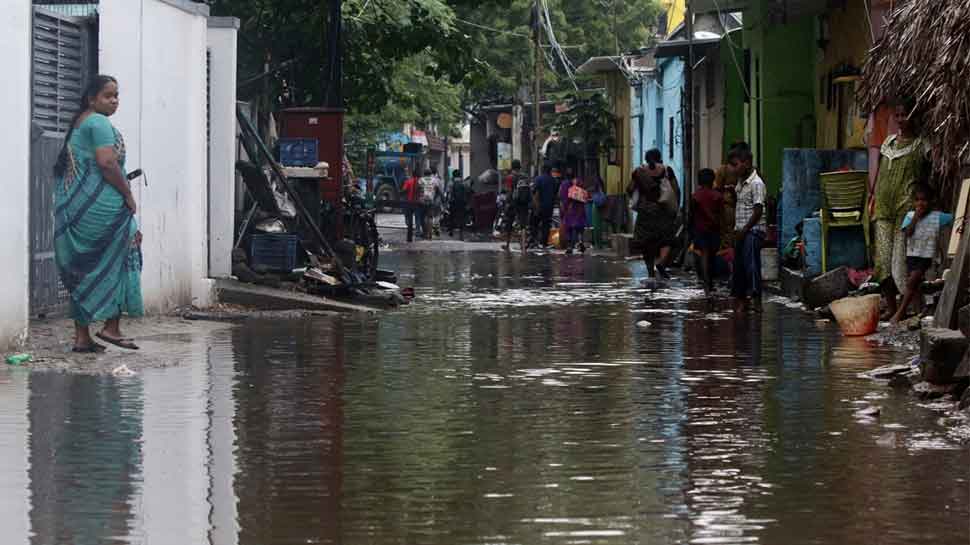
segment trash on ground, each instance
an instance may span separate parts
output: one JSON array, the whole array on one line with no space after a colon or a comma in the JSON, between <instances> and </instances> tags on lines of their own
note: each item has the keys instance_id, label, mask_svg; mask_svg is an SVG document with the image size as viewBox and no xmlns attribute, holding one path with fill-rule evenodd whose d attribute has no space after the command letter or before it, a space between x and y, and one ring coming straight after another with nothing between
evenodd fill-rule
<instances>
[{"instance_id":1,"label":"trash on ground","mask_svg":"<svg viewBox=\"0 0 970 545\"><path fill-rule=\"evenodd\" d=\"M11 365L18 366L32 361L32 357L30 354L23 353L19 354L15 354L11 355L6 358L6 364Z\"/></svg>"},{"instance_id":2,"label":"trash on ground","mask_svg":"<svg viewBox=\"0 0 970 545\"><path fill-rule=\"evenodd\" d=\"M126 365L122 364L112 370L112 375L119 377L128 377L133 376L137 374Z\"/></svg>"}]
</instances>

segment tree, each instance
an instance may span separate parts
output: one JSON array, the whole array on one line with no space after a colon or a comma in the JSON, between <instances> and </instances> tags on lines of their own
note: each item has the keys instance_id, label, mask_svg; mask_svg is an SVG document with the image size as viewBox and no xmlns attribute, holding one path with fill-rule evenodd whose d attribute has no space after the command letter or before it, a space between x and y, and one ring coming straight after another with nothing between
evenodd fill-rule
<instances>
[{"instance_id":1,"label":"tree","mask_svg":"<svg viewBox=\"0 0 970 545\"><path fill-rule=\"evenodd\" d=\"M431 52L434 62L425 65L432 75L457 81L466 69L463 49L454 47L462 38L455 28L452 8L442 0L345 0L343 5L344 47L344 88L345 106L350 112L373 113L381 111L395 97L392 88L397 67L403 61L421 53ZM324 64L327 54L324 38L327 24L325 0L211 0L213 15L231 15L241 19L239 62L241 78L262 73L266 65L274 67L286 62L285 68L272 71L268 78L258 80L247 89L242 90L244 97L268 94L270 99L286 105L319 104L324 86Z\"/></svg>"},{"instance_id":2,"label":"tree","mask_svg":"<svg viewBox=\"0 0 970 545\"><path fill-rule=\"evenodd\" d=\"M457 16L454 21L470 36L473 57L469 62L476 68L463 79L470 101L513 96L530 83L533 73L531 35L532 8L536 0L510 0L507 9L498 10L492 1L452 3ZM544 0L553 32L562 48L562 53L574 67L591 57L617 54L649 46L662 9L656 0ZM550 40L543 34L547 61L555 70L545 70L544 87L552 91L563 91L571 87L561 60L548 45Z\"/></svg>"}]
</instances>

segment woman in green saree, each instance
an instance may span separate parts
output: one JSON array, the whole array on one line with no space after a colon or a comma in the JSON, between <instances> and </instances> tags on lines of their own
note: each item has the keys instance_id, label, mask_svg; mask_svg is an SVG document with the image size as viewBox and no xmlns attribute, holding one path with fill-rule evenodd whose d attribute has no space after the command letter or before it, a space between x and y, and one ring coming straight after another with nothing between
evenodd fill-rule
<instances>
[{"instance_id":1,"label":"woman in green saree","mask_svg":"<svg viewBox=\"0 0 970 545\"><path fill-rule=\"evenodd\" d=\"M910 197L914 184L927 181L930 173L929 148L926 143L918 134L918 124L910 114L913 109L911 105L901 103L895 106L895 120L898 127L898 133L887 138L881 149L881 158L874 187L870 187L870 214L875 224L875 266L874 279L880 284L888 311L882 317L886 319L896 314L900 289L905 288L907 275L905 263L906 247L905 237L901 229L903 218L911 209Z\"/></svg>"},{"instance_id":2,"label":"woman in green saree","mask_svg":"<svg viewBox=\"0 0 970 545\"><path fill-rule=\"evenodd\" d=\"M120 315L140 316L143 312L140 284L141 260L141 236L135 218L136 204L125 175L125 146L121 135L107 119L118 109L118 83L113 77L100 75L94 78L83 94L81 108L72 123L55 166L55 256L61 279L70 294L71 315L75 322L74 352L95 353L104 351L105 347L92 339L89 327L93 322L104 321L105 325L97 337L103 341L126 349L138 349L136 345L122 335L120 328Z\"/></svg>"}]
</instances>

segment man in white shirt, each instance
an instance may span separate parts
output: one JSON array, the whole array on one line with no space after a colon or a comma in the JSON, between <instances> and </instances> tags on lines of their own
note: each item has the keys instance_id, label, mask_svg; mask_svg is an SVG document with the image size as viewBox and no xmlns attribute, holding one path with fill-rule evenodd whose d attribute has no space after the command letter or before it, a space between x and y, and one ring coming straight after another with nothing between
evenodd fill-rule
<instances>
[{"instance_id":1,"label":"man in white shirt","mask_svg":"<svg viewBox=\"0 0 970 545\"><path fill-rule=\"evenodd\" d=\"M750 149L742 146L731 151L728 157L728 166L735 174L739 182L736 188L737 199L735 216L736 236L732 283L732 294L735 313L742 313L751 306L760 313L762 290L761 261L760 251L766 234L766 224L764 212L766 195L765 184L753 167L753 159Z\"/></svg>"}]
</instances>

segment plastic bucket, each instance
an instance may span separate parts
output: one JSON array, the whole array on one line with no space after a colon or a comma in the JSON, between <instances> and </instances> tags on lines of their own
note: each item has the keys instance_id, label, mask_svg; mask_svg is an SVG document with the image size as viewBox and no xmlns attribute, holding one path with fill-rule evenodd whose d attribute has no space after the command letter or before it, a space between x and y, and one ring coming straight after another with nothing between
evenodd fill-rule
<instances>
[{"instance_id":1,"label":"plastic bucket","mask_svg":"<svg viewBox=\"0 0 970 545\"><path fill-rule=\"evenodd\" d=\"M777 248L773 247L761 248L761 258L762 280L765 281L777 281L779 278L779 256Z\"/></svg>"},{"instance_id":2,"label":"plastic bucket","mask_svg":"<svg viewBox=\"0 0 970 545\"><path fill-rule=\"evenodd\" d=\"M879 314L879 307L881 296L876 294L859 297L848 297L837 300L830 303L830 308L843 333L847 336L864 336L875 332L878 326Z\"/></svg>"}]
</instances>

